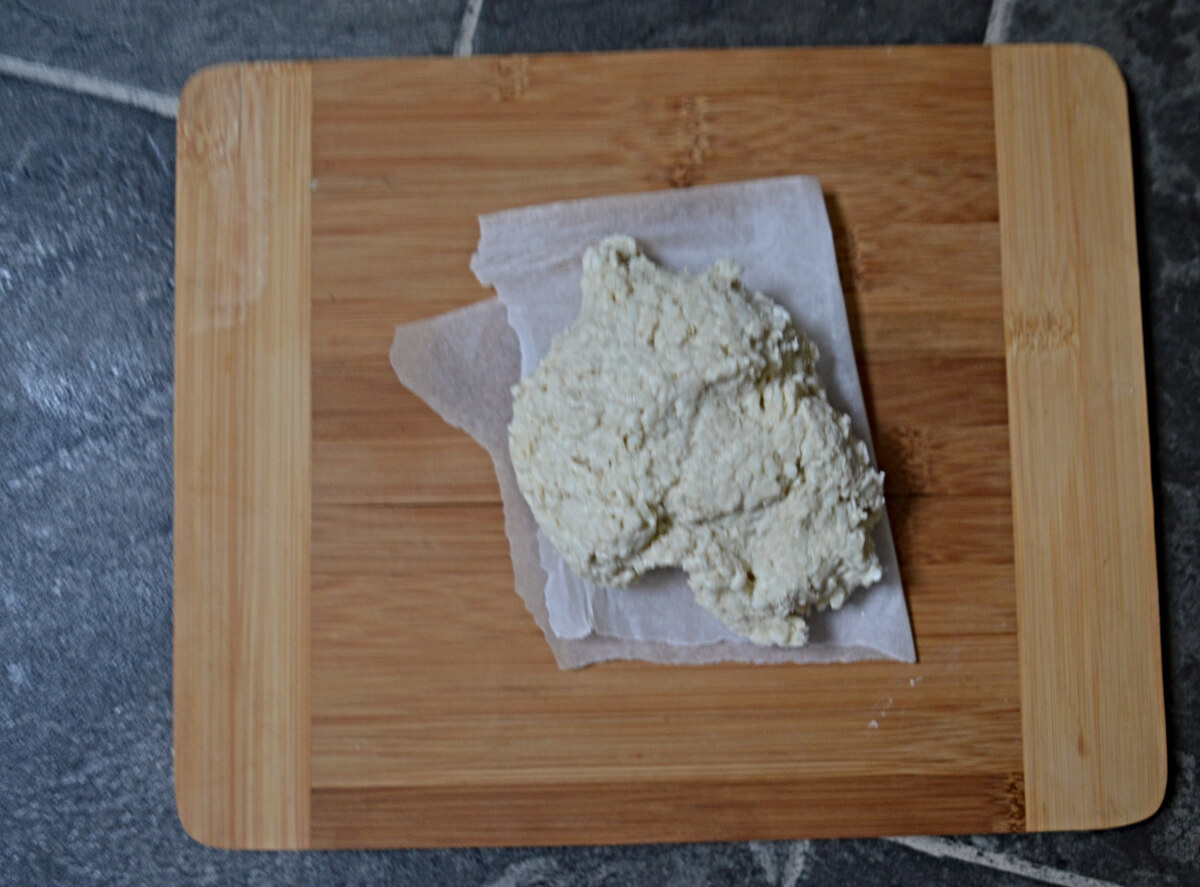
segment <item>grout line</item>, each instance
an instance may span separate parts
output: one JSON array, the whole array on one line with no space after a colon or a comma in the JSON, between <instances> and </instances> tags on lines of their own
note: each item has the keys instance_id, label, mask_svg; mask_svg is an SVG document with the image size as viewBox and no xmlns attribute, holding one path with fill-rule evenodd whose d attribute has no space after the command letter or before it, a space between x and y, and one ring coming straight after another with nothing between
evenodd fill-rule
<instances>
[{"instance_id":1,"label":"grout line","mask_svg":"<svg viewBox=\"0 0 1200 887\"><path fill-rule=\"evenodd\" d=\"M1000 44L1007 41L1010 23L1014 4L1014 0L993 0L989 15L983 42L989 45Z\"/></svg>"},{"instance_id":2,"label":"grout line","mask_svg":"<svg viewBox=\"0 0 1200 887\"><path fill-rule=\"evenodd\" d=\"M468 57L472 55L474 50L474 39L483 3L483 0L468 0L460 27L454 46L453 55L457 57Z\"/></svg>"},{"instance_id":3,"label":"grout line","mask_svg":"<svg viewBox=\"0 0 1200 887\"><path fill-rule=\"evenodd\" d=\"M173 173L170 165L148 130L144 134L145 139L149 146L152 154L160 169L167 177L171 177Z\"/></svg>"},{"instance_id":4,"label":"grout line","mask_svg":"<svg viewBox=\"0 0 1200 887\"><path fill-rule=\"evenodd\" d=\"M91 96L115 103L133 107L175 120L178 110L178 99L174 96L127 85L64 68L59 68L6 55L0 54L0 74L27 81L34 82L77 94Z\"/></svg>"},{"instance_id":5,"label":"grout line","mask_svg":"<svg viewBox=\"0 0 1200 887\"><path fill-rule=\"evenodd\" d=\"M982 849L972 845L938 837L895 837L884 839L890 842L899 844L917 852L941 859L951 859L1004 872L1058 887L1121 887L1113 882L1095 879L1088 876L1032 862L1005 854Z\"/></svg>"}]
</instances>

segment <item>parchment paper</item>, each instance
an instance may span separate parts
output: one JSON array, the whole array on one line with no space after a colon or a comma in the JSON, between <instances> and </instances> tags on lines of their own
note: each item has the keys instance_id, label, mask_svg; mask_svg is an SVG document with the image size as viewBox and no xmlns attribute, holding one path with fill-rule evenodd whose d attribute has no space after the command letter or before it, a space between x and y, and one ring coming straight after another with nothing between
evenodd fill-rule
<instances>
[{"instance_id":1,"label":"parchment paper","mask_svg":"<svg viewBox=\"0 0 1200 887\"><path fill-rule=\"evenodd\" d=\"M471 266L483 284L495 286L499 298L433 319L398 327L390 356L399 379L450 422L474 436L492 454L503 497L517 590L545 634L561 667L570 668L614 658L638 658L661 662L829 662L879 658L916 659L887 515L874 535L885 575L873 588L857 591L841 609L811 615L809 645L796 649L758 646L739 637L695 603L681 571L659 571L624 589L596 588L574 574L540 532L516 484L507 450L507 425L511 417L511 385L536 367L554 335L570 323L579 310L582 251L611 232L634 236L651 257L670 268L700 271L719 258L733 258L745 267L745 283L782 303L821 350L818 368L832 404L851 415L854 431L871 446L828 220L819 184L809 177L788 178L553 204L482 216L480 244Z\"/></svg>"}]
</instances>

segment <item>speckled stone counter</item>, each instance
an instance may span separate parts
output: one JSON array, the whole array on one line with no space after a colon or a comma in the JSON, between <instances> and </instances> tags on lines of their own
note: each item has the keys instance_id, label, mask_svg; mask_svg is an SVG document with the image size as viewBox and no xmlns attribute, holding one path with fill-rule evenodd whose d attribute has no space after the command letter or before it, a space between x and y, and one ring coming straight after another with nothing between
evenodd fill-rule
<instances>
[{"instance_id":1,"label":"speckled stone counter","mask_svg":"<svg viewBox=\"0 0 1200 887\"><path fill-rule=\"evenodd\" d=\"M0 0L0 672L0 885L108 884L793 885L1200 884L1200 812L1196 769L1200 681L1200 311L1200 3L1157 0L1114 6L1092 0L1071 7L1041 0L913 0L905 5L868 2L625 3L494 0L357 0L353 3L112 0L99 9L85 0ZM207 63L258 58L597 50L652 47L979 42L989 40L1090 42L1111 51L1130 83L1156 495L1171 774L1163 810L1144 823L1108 832L966 838L501 850L305 853L229 853L200 846L183 833L174 809L171 750L172 438L174 100L190 72Z\"/></svg>"}]
</instances>

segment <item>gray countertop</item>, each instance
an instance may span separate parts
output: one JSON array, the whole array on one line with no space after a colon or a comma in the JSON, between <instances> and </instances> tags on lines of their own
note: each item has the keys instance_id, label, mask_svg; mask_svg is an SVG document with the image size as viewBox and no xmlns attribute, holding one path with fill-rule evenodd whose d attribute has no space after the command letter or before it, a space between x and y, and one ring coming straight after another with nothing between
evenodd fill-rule
<instances>
[{"instance_id":1,"label":"gray countertop","mask_svg":"<svg viewBox=\"0 0 1200 887\"><path fill-rule=\"evenodd\" d=\"M0 762L0 884L586 884L1147 885L1200 883L1197 705L1200 695L1200 248L1200 2L1143 0L1121 5L1085 0L1068 8L1045 0L939 0L823 3L533 0L386 0L155 3L148 0L0 0ZM985 837L543 849L308 853L231 853L206 848L186 837L175 814L171 762L172 408L174 98L189 74L202 65L234 59L623 49L649 47L980 42L1067 41L1097 44L1114 54L1131 90L1154 465L1171 781L1162 810L1144 823L1108 832Z\"/></svg>"}]
</instances>

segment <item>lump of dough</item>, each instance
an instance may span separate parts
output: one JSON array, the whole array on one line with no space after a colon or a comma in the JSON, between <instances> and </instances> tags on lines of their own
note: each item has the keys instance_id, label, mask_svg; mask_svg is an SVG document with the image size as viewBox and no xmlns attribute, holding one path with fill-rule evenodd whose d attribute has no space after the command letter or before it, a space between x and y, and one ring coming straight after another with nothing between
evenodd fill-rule
<instances>
[{"instance_id":1,"label":"lump of dough","mask_svg":"<svg viewBox=\"0 0 1200 887\"><path fill-rule=\"evenodd\" d=\"M805 615L814 609L839 608L853 589L876 582L882 573L871 535L883 509L883 475L870 466L866 445L851 434L849 418L829 406L815 370L817 350L779 305L742 285L737 265L722 260L700 275L674 274L652 263L629 236L612 236L585 251L580 316L556 337L541 364L514 387L513 418L509 427L510 451L518 483L543 531L567 563L583 578L601 585L624 585L654 567L682 566L698 602L735 631L759 643L799 646L807 641Z\"/></svg>"}]
</instances>

